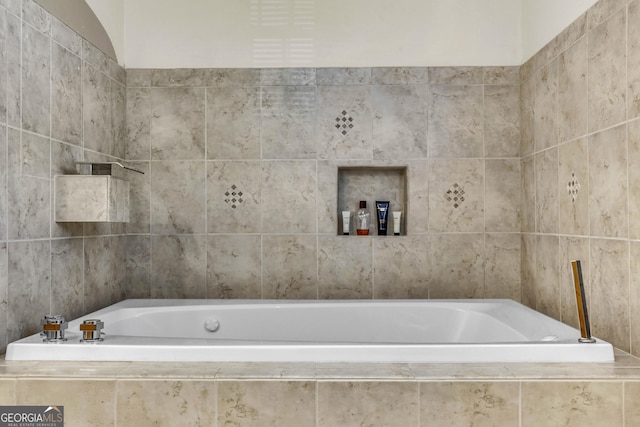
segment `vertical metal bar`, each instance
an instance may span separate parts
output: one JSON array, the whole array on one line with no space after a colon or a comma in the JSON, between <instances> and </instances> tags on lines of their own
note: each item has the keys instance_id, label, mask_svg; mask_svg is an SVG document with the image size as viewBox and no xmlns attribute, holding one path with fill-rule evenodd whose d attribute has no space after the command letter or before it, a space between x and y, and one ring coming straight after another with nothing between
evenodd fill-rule
<instances>
[{"instance_id":1,"label":"vertical metal bar","mask_svg":"<svg viewBox=\"0 0 640 427\"><path fill-rule=\"evenodd\" d=\"M579 338L579 342L586 343L592 343L596 341L591 336L591 335L586 299L582 274L581 263L579 260L571 261L573 271L574 283L579 322L580 324L581 338Z\"/></svg>"}]
</instances>

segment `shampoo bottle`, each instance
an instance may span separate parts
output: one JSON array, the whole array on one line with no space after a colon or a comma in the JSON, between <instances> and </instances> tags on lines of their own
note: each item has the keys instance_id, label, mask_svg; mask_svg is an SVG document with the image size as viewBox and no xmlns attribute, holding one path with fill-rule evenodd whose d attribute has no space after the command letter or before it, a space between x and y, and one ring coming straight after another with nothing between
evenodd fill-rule
<instances>
[{"instance_id":1,"label":"shampoo bottle","mask_svg":"<svg viewBox=\"0 0 640 427\"><path fill-rule=\"evenodd\" d=\"M369 235L370 219L370 214L368 210L366 201L360 201L359 208L357 214L356 223L356 227L357 235Z\"/></svg>"}]
</instances>

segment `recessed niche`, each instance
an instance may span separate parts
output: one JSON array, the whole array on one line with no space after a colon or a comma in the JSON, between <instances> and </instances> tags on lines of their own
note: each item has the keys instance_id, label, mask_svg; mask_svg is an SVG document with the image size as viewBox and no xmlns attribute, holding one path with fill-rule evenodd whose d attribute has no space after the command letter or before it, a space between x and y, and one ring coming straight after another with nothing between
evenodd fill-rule
<instances>
[{"instance_id":1,"label":"recessed niche","mask_svg":"<svg viewBox=\"0 0 640 427\"><path fill-rule=\"evenodd\" d=\"M367 207L371 215L372 226L370 230L370 235L377 235L376 218L376 201L389 201L388 225L387 236L393 236L394 226L392 211L402 211L400 230L400 235L406 235L407 213L407 166L397 167L391 166L385 167L362 166L364 167L338 167L338 209L337 213L338 223L337 235L343 235L342 211L351 211L351 217L349 235L355 235L355 217L359 207L359 201L363 200L367 202Z\"/></svg>"}]
</instances>

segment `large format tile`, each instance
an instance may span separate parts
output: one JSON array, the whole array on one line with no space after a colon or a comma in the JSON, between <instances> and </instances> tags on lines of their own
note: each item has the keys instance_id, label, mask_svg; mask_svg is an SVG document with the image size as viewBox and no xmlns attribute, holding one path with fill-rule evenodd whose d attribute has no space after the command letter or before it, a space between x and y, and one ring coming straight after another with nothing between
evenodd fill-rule
<instances>
[{"instance_id":1,"label":"large format tile","mask_svg":"<svg viewBox=\"0 0 640 427\"><path fill-rule=\"evenodd\" d=\"M560 55L559 60L558 94L559 124L559 142L569 141L586 134L587 130L588 103L583 101L587 98L588 85L587 74L587 39L583 38Z\"/></svg>"},{"instance_id":2,"label":"large format tile","mask_svg":"<svg viewBox=\"0 0 640 427\"><path fill-rule=\"evenodd\" d=\"M207 298L231 298L260 299L262 295L261 277L262 269L262 244L260 235L209 235L208 239L207 254Z\"/></svg>"},{"instance_id":3,"label":"large format tile","mask_svg":"<svg viewBox=\"0 0 640 427\"><path fill-rule=\"evenodd\" d=\"M415 236L389 236L385 238L378 238L374 239L373 256L374 279L373 286L373 297L382 299L429 298L429 291L430 279L429 268L435 268L433 258L429 256L430 242L428 235L417 235Z\"/></svg>"},{"instance_id":4,"label":"large format tile","mask_svg":"<svg viewBox=\"0 0 640 427\"><path fill-rule=\"evenodd\" d=\"M51 245L51 313L58 314L64 315L67 320L75 319L84 313L83 240L79 238L74 239L68 239L52 240Z\"/></svg>"},{"instance_id":5,"label":"large format tile","mask_svg":"<svg viewBox=\"0 0 640 427\"><path fill-rule=\"evenodd\" d=\"M207 248L206 236L198 235L154 235L151 240L151 298L206 298L206 282Z\"/></svg>"},{"instance_id":6,"label":"large format tile","mask_svg":"<svg viewBox=\"0 0 640 427\"><path fill-rule=\"evenodd\" d=\"M468 298L483 298L484 293L485 269L484 239L482 233L466 233L462 234L440 234L431 236L429 250L429 264L430 298L443 298L447 299Z\"/></svg>"},{"instance_id":7,"label":"large format tile","mask_svg":"<svg viewBox=\"0 0 640 427\"><path fill-rule=\"evenodd\" d=\"M50 54L50 39L29 25L22 25L22 82L22 128L40 134L49 136L50 131L50 69L51 65Z\"/></svg>"},{"instance_id":8,"label":"large format tile","mask_svg":"<svg viewBox=\"0 0 640 427\"><path fill-rule=\"evenodd\" d=\"M373 297L373 274L372 261L373 239L365 237L353 236L319 236L318 247L318 296L322 299L367 299Z\"/></svg>"},{"instance_id":9,"label":"large format tile","mask_svg":"<svg viewBox=\"0 0 640 427\"><path fill-rule=\"evenodd\" d=\"M51 118L51 136L55 139L78 145L82 144L82 63L79 57L55 43L52 43L51 80L52 90L51 99L52 103Z\"/></svg>"},{"instance_id":10,"label":"large format tile","mask_svg":"<svg viewBox=\"0 0 640 427\"><path fill-rule=\"evenodd\" d=\"M486 159L485 164L485 211L484 226L486 231L491 232L513 232L520 231L521 223L521 184L520 180L521 170L521 165L519 159Z\"/></svg>"},{"instance_id":11,"label":"large format tile","mask_svg":"<svg viewBox=\"0 0 640 427\"><path fill-rule=\"evenodd\" d=\"M517 301L521 301L521 273L520 269L521 247L521 237L519 233L487 233L485 236L485 275L484 298L508 298Z\"/></svg>"},{"instance_id":12,"label":"large format tile","mask_svg":"<svg viewBox=\"0 0 640 427\"><path fill-rule=\"evenodd\" d=\"M589 234L589 178L588 145L586 137L566 143L560 146L558 152L558 178L559 232L564 234L585 235Z\"/></svg>"},{"instance_id":13,"label":"large format tile","mask_svg":"<svg viewBox=\"0 0 640 427\"><path fill-rule=\"evenodd\" d=\"M84 147L91 150L106 154L113 154L114 146L113 139L111 97L111 79L100 71L85 61L83 75L83 89L82 100Z\"/></svg>"},{"instance_id":14,"label":"large format tile","mask_svg":"<svg viewBox=\"0 0 640 427\"><path fill-rule=\"evenodd\" d=\"M6 242L0 242L0 301L4 301L4 303L0 303L0 320L4 325L8 325L8 279L8 248ZM6 327L0 327L0 353L4 353L6 349L6 345L8 344L8 331Z\"/></svg>"},{"instance_id":15,"label":"large format tile","mask_svg":"<svg viewBox=\"0 0 640 427\"><path fill-rule=\"evenodd\" d=\"M558 148L552 148L535 155L535 205L529 205L526 209L530 209L535 206L535 231L542 233L558 233Z\"/></svg>"},{"instance_id":16,"label":"large format tile","mask_svg":"<svg viewBox=\"0 0 640 427\"><path fill-rule=\"evenodd\" d=\"M264 235L263 240L263 247L270 248L264 252L262 273L263 277L263 298L268 299L280 298L291 299L317 299L317 248L316 237L312 235Z\"/></svg>"},{"instance_id":17,"label":"large format tile","mask_svg":"<svg viewBox=\"0 0 640 427\"><path fill-rule=\"evenodd\" d=\"M520 128L520 86L515 84L510 85L484 85L484 155L488 157L519 157L521 133Z\"/></svg>"},{"instance_id":18,"label":"large format tile","mask_svg":"<svg viewBox=\"0 0 640 427\"><path fill-rule=\"evenodd\" d=\"M560 292L558 280L559 264L559 243L558 236L552 235L537 235L536 252L536 310L540 312L556 319L560 318Z\"/></svg>"}]
</instances>

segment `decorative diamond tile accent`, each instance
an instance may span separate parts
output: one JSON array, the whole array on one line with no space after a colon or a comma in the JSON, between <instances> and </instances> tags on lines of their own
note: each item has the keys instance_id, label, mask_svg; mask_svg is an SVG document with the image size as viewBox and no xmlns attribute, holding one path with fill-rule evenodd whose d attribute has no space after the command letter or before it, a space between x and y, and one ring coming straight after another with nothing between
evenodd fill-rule
<instances>
[{"instance_id":1,"label":"decorative diamond tile accent","mask_svg":"<svg viewBox=\"0 0 640 427\"><path fill-rule=\"evenodd\" d=\"M465 200L464 196L465 192L463 188L459 184L455 183L445 194L446 201L452 202L453 208L458 208Z\"/></svg>"},{"instance_id":2,"label":"decorative diamond tile accent","mask_svg":"<svg viewBox=\"0 0 640 427\"><path fill-rule=\"evenodd\" d=\"M231 208L235 209L245 200L241 197L243 196L243 192L238 190L238 188L236 185L232 185L231 188L226 190L224 194L225 198L224 197L224 202L230 205Z\"/></svg>"},{"instance_id":3,"label":"decorative diamond tile accent","mask_svg":"<svg viewBox=\"0 0 640 427\"><path fill-rule=\"evenodd\" d=\"M344 136L346 136L350 130L354 127L354 119L350 116L346 110L343 110L339 116L335 118L336 123L335 128Z\"/></svg>"},{"instance_id":4,"label":"decorative diamond tile accent","mask_svg":"<svg viewBox=\"0 0 640 427\"><path fill-rule=\"evenodd\" d=\"M574 172L572 172L571 177L567 184L567 189L568 193L570 196L573 203L575 203L576 200L580 191L581 186L579 181L577 177Z\"/></svg>"}]
</instances>

